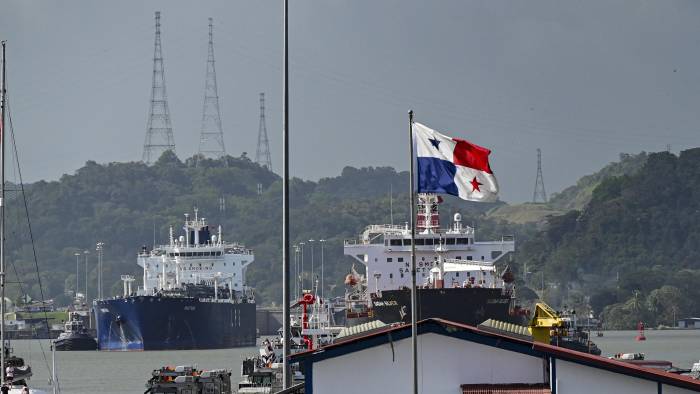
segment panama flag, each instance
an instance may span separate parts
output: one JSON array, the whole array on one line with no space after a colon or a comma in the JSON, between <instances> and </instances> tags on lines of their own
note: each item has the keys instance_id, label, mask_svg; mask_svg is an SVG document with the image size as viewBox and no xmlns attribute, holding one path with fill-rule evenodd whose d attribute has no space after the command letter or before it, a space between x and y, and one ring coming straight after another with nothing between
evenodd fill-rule
<instances>
[{"instance_id":1,"label":"panama flag","mask_svg":"<svg viewBox=\"0 0 700 394\"><path fill-rule=\"evenodd\" d=\"M491 202L497 200L498 186L497 181L490 167L488 158L490 150L463 140L446 136L419 123L413 122L412 127L413 134L415 177L416 193L443 193L455 195L465 200L485 202Z\"/></svg>"}]
</instances>

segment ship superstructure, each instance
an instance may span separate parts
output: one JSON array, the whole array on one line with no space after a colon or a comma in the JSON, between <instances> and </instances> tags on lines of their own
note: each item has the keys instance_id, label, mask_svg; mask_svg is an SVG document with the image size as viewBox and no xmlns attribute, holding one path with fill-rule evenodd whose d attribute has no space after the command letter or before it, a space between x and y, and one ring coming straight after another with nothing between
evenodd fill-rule
<instances>
[{"instance_id":1,"label":"ship superstructure","mask_svg":"<svg viewBox=\"0 0 700 394\"><path fill-rule=\"evenodd\" d=\"M440 228L438 205L439 197L433 194L419 194L416 228L416 256L417 284L422 285L427 284L431 277L431 270L442 266L448 270L448 276L461 283L467 280L472 281L485 279L492 283L488 276L480 279L482 271L496 272L492 267L500 262L510 253L514 252L515 244L512 236L505 236L496 241L475 241L475 228L462 224L461 213L454 214L452 225L448 228ZM393 290L411 286L410 264L411 244L411 229L407 224L402 226L394 225L370 225L362 233L358 239L346 240L344 246L344 254L354 258L366 267L365 275L369 292L379 292L385 290Z\"/></svg>"},{"instance_id":2,"label":"ship superstructure","mask_svg":"<svg viewBox=\"0 0 700 394\"><path fill-rule=\"evenodd\" d=\"M159 292L178 289L185 284L205 285L218 288L222 286L232 289L236 292L247 292L244 281L247 268L254 260L254 255L252 251L237 243L231 243L223 241L222 228L218 226L216 234L212 234L210 227L207 223L205 218L199 218L196 208L194 218L190 220L189 215L185 215L184 234L175 239L172 227L170 227L169 244L159 246L150 251L144 246L138 256L138 265L143 268L143 285L138 291L138 295L153 295Z\"/></svg>"},{"instance_id":3,"label":"ship superstructure","mask_svg":"<svg viewBox=\"0 0 700 394\"><path fill-rule=\"evenodd\" d=\"M152 248L142 247L137 257L137 263L142 269L142 284L136 291L132 291L133 276L123 275L124 291L122 297L94 301L99 350L152 350L225 348L254 345L256 336L255 303L252 289L246 286L245 277L247 268L254 260L254 253L242 245L224 241L221 228L213 235L205 218L199 218L196 208L193 219L186 215L182 235L176 238L171 227L168 244Z\"/></svg>"}]
</instances>

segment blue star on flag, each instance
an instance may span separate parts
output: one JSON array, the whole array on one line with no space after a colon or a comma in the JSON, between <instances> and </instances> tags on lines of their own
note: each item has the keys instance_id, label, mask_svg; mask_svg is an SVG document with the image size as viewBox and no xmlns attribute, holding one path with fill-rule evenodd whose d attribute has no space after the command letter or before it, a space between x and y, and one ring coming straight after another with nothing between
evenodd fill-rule
<instances>
[{"instance_id":1,"label":"blue star on flag","mask_svg":"<svg viewBox=\"0 0 700 394\"><path fill-rule=\"evenodd\" d=\"M429 139L429 140L431 144L434 148L439 150L439 147L440 141L435 138L431 138L433 139Z\"/></svg>"}]
</instances>

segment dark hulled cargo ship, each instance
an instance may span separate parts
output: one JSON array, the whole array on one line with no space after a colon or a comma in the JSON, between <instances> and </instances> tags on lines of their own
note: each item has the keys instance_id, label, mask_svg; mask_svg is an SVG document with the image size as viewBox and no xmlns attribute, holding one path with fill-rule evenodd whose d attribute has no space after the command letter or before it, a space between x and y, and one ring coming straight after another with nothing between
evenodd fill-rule
<instances>
[{"instance_id":1,"label":"dark hulled cargo ship","mask_svg":"<svg viewBox=\"0 0 700 394\"><path fill-rule=\"evenodd\" d=\"M506 258L514 251L514 240L509 236L497 241L475 241L475 228L462 225L460 213L454 214L452 225L448 228L440 228L438 207L441 200L435 194L419 194L415 241L418 296L418 319L441 318L475 326L488 319L517 322L523 320L514 304L512 275L507 268ZM365 266L365 271L362 275L355 271L346 278L347 294L356 296L361 292L368 309L368 320L380 320L385 323L411 323L411 270L411 232L409 226L385 225L371 225L366 228L357 240L345 240L344 253L354 258ZM500 275L497 266L503 271Z\"/></svg>"},{"instance_id":2,"label":"dark hulled cargo ship","mask_svg":"<svg viewBox=\"0 0 700 394\"><path fill-rule=\"evenodd\" d=\"M120 351L141 350L208 349L254 346L256 337L255 303L252 290L246 287L244 280L247 267L254 259L253 252L240 245L223 241L220 226L216 235L212 234L204 218L198 218L196 209L194 220L186 216L183 236L176 239L171 228L169 243L149 251L144 246L138 256L138 263L143 269L142 285L134 292L131 287L135 277L123 275L124 291L121 297L94 301L94 308L97 325L98 349Z\"/></svg>"}]
</instances>

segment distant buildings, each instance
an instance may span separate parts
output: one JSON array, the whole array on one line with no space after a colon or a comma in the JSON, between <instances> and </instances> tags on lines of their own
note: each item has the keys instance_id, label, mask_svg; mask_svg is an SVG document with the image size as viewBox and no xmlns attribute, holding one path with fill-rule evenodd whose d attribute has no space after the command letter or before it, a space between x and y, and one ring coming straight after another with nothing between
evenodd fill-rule
<instances>
[{"instance_id":1,"label":"distant buildings","mask_svg":"<svg viewBox=\"0 0 700 394\"><path fill-rule=\"evenodd\" d=\"M700 329L700 318L696 317L687 317L689 318L685 318L678 320L678 324L677 327L679 328L694 329Z\"/></svg>"}]
</instances>

